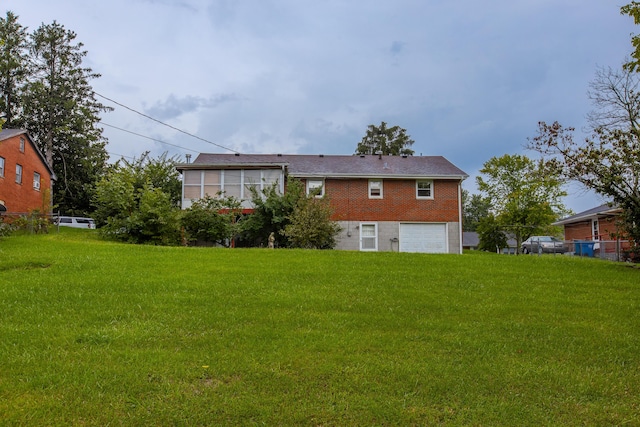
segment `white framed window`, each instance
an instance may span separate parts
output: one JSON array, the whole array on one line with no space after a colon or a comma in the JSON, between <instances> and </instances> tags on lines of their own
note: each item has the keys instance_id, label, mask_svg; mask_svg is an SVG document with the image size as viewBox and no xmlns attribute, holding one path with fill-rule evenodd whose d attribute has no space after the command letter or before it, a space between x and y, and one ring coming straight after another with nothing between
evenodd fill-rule
<instances>
[{"instance_id":1,"label":"white framed window","mask_svg":"<svg viewBox=\"0 0 640 427\"><path fill-rule=\"evenodd\" d=\"M0 157L0 177L4 177L5 159L2 157Z\"/></svg>"},{"instance_id":2,"label":"white framed window","mask_svg":"<svg viewBox=\"0 0 640 427\"><path fill-rule=\"evenodd\" d=\"M369 198L373 198L382 199L383 197L383 180L381 179L370 179L369 182L368 186Z\"/></svg>"},{"instance_id":3,"label":"white framed window","mask_svg":"<svg viewBox=\"0 0 640 427\"><path fill-rule=\"evenodd\" d=\"M378 251L378 230L377 223L360 223L360 251Z\"/></svg>"},{"instance_id":4,"label":"white framed window","mask_svg":"<svg viewBox=\"0 0 640 427\"><path fill-rule=\"evenodd\" d=\"M416 197L419 199L434 199L433 192L433 180L416 180Z\"/></svg>"},{"instance_id":5,"label":"white framed window","mask_svg":"<svg viewBox=\"0 0 640 427\"><path fill-rule=\"evenodd\" d=\"M319 198L324 196L324 180L307 179L307 194L314 194L316 198L317 197Z\"/></svg>"},{"instance_id":6,"label":"white framed window","mask_svg":"<svg viewBox=\"0 0 640 427\"><path fill-rule=\"evenodd\" d=\"M592 220L592 237L595 241L599 240L599 227L598 220Z\"/></svg>"},{"instance_id":7,"label":"white framed window","mask_svg":"<svg viewBox=\"0 0 640 427\"><path fill-rule=\"evenodd\" d=\"M16 183L21 184L22 182L22 166L18 164L16 164L16 174L15 181Z\"/></svg>"},{"instance_id":8,"label":"white framed window","mask_svg":"<svg viewBox=\"0 0 640 427\"><path fill-rule=\"evenodd\" d=\"M25 140L24 138L20 138L19 144L19 148L20 152L24 153L25 149Z\"/></svg>"},{"instance_id":9,"label":"white framed window","mask_svg":"<svg viewBox=\"0 0 640 427\"><path fill-rule=\"evenodd\" d=\"M33 183L33 188L38 191L40 191L41 179L41 177L39 173L38 172L34 172Z\"/></svg>"}]
</instances>

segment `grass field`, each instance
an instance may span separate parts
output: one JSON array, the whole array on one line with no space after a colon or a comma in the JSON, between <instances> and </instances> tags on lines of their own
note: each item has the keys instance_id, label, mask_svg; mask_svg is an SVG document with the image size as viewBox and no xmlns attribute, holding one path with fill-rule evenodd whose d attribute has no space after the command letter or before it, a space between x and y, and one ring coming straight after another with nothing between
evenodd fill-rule
<instances>
[{"instance_id":1,"label":"grass field","mask_svg":"<svg viewBox=\"0 0 640 427\"><path fill-rule=\"evenodd\" d=\"M504 256L471 252L462 256L293 250L181 248L124 245L100 241L92 231L70 229L42 236L15 236L0 240L0 425L439 425L640 425L640 269L605 261L558 256Z\"/></svg>"}]
</instances>

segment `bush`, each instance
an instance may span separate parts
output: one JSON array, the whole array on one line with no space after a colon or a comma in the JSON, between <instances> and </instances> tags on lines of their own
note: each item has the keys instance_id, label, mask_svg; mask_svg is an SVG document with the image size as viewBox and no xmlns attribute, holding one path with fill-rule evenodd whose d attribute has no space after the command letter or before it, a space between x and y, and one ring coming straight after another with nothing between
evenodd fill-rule
<instances>
[{"instance_id":1,"label":"bush","mask_svg":"<svg viewBox=\"0 0 640 427\"><path fill-rule=\"evenodd\" d=\"M185 211L182 217L181 222L187 235L186 238L190 241L201 241L215 243L225 246L228 246L238 232L239 226L237 219L241 212L241 205L239 201L233 197L214 198L208 196L193 202L192 206Z\"/></svg>"}]
</instances>

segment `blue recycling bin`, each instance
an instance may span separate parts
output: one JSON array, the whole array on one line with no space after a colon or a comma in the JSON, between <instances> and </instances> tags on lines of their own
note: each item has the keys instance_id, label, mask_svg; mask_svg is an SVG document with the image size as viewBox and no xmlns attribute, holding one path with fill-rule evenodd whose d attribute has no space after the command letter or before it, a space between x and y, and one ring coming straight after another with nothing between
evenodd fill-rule
<instances>
[{"instance_id":1,"label":"blue recycling bin","mask_svg":"<svg viewBox=\"0 0 640 427\"><path fill-rule=\"evenodd\" d=\"M581 256L593 257L594 255L594 242L582 241L576 241L575 244L575 254Z\"/></svg>"}]
</instances>

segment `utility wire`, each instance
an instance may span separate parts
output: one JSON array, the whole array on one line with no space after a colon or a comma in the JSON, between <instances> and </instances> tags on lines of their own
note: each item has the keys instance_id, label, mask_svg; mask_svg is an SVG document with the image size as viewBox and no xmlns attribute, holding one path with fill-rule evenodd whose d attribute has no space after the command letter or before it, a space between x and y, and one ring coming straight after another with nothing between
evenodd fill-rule
<instances>
[{"instance_id":1,"label":"utility wire","mask_svg":"<svg viewBox=\"0 0 640 427\"><path fill-rule=\"evenodd\" d=\"M196 153L200 153L196 150L195 150L183 147L170 143L141 134L125 129L109 124L101 120L100 122L104 125L108 127L112 128L125 132L129 133L133 135L151 140L157 142L175 147L188 151L190 151Z\"/></svg>"},{"instance_id":2,"label":"utility wire","mask_svg":"<svg viewBox=\"0 0 640 427\"><path fill-rule=\"evenodd\" d=\"M240 153L237 151L232 149L208 140L202 138L163 122L127 106L94 91L93 93L98 96L117 105L158 123L177 131L197 139L212 145L216 146L225 150L230 151L236 153Z\"/></svg>"}]
</instances>

